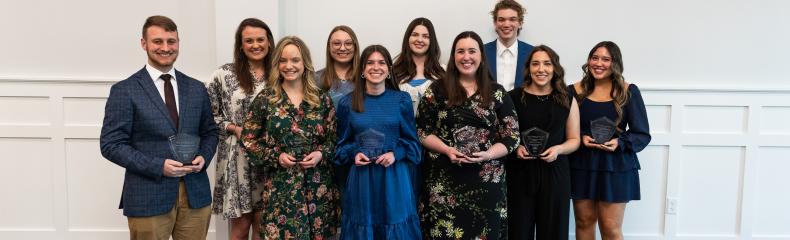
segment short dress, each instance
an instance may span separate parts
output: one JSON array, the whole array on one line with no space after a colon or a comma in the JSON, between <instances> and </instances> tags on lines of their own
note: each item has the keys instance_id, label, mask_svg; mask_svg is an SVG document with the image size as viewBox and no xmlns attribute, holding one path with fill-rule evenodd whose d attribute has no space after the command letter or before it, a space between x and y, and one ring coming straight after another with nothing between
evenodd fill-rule
<instances>
[{"instance_id":1,"label":"short dress","mask_svg":"<svg viewBox=\"0 0 790 240\"><path fill-rule=\"evenodd\" d=\"M617 126L623 131L615 134L612 138L618 138L618 148L612 152L586 147L582 144L577 151L569 156L571 172L571 198L578 200L591 200L621 203L641 199L638 169L641 168L636 154L645 148L649 143L651 139L646 109L640 91L636 85L632 84L628 86L629 101L623 106L623 118ZM578 99L580 112L580 131L582 136L587 135L591 137L590 122L605 116L614 122L617 118L614 101L598 102L587 99ZM577 92L571 84L568 88L570 94L576 98Z\"/></svg>"}]
</instances>

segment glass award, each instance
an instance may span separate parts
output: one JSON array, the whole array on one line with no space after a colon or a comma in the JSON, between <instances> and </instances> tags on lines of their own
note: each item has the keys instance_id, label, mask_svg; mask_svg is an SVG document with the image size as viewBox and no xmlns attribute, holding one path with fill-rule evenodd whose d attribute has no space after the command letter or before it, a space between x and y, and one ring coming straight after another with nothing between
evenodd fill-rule
<instances>
[{"instance_id":1,"label":"glass award","mask_svg":"<svg viewBox=\"0 0 790 240\"><path fill-rule=\"evenodd\" d=\"M590 122L590 128L592 136L597 144L602 144L610 140L616 131L616 127L613 121L606 117L601 117Z\"/></svg>"},{"instance_id":2,"label":"glass award","mask_svg":"<svg viewBox=\"0 0 790 240\"><path fill-rule=\"evenodd\" d=\"M305 157L309 154L311 150L311 146L310 141L306 138L300 135L294 135L289 137L285 137L283 140L284 152L290 155L295 158L294 162L298 162L303 161Z\"/></svg>"},{"instance_id":3,"label":"glass award","mask_svg":"<svg viewBox=\"0 0 790 240\"><path fill-rule=\"evenodd\" d=\"M201 138L195 135L183 134L179 133L179 134L168 137L170 149L172 154L176 161L180 162L185 165L193 165L192 162L197 155L199 150Z\"/></svg>"},{"instance_id":4,"label":"glass award","mask_svg":"<svg viewBox=\"0 0 790 240\"><path fill-rule=\"evenodd\" d=\"M537 157L541 155L544 151L549 138L549 133L537 127L533 127L525 131L521 132L521 140L523 145L531 157Z\"/></svg>"},{"instance_id":5,"label":"glass award","mask_svg":"<svg viewBox=\"0 0 790 240\"><path fill-rule=\"evenodd\" d=\"M467 126L462 127L453 131L453 136L455 143L455 147L458 151L466 156L471 156L472 153L481 151L479 142L481 141L481 136L483 136L475 127Z\"/></svg>"},{"instance_id":6,"label":"glass award","mask_svg":"<svg viewBox=\"0 0 790 240\"><path fill-rule=\"evenodd\" d=\"M365 155L368 159L373 160L385 153L384 151L384 147L386 136L382 133L373 129L368 129L358 134L354 137L360 149L358 150Z\"/></svg>"}]
</instances>

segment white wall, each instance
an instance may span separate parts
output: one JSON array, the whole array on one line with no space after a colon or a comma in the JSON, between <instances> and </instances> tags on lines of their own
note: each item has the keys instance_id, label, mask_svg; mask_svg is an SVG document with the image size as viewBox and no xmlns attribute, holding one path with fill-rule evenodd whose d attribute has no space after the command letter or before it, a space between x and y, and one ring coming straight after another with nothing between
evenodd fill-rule
<instances>
[{"instance_id":1,"label":"white wall","mask_svg":"<svg viewBox=\"0 0 790 240\"><path fill-rule=\"evenodd\" d=\"M286 35L299 35L310 45L317 67L323 67L327 33L334 25L345 24L355 29L363 46L381 42L397 55L403 31L410 20L424 15L435 23L446 62L452 38L462 30L475 30L487 41L495 38L489 13L494 1L416 1L309 0L155 1L114 2L79 0L66 2L37 0L8 2L0 9L0 53L0 151L6 155L0 177L0 239L126 239L126 222L117 206L124 170L101 157L97 141L109 86L144 66L145 54L139 47L140 29L145 17L160 13L176 20L182 42L177 68L205 82L217 65L231 61L234 28L245 17L257 17L269 23L277 39ZM560 53L570 81L580 78L579 68L592 45L601 40L613 40L623 48L627 79L641 86L648 109L654 141L640 156L643 200L629 203L624 228L627 239L790 239L790 192L787 187L790 149L790 85L786 70L790 49L778 44L790 41L790 28L786 27L790 2L778 0L705 2L701 1L544 1L530 0L522 39L534 44L547 43ZM215 217L209 239L225 239L227 224Z\"/></svg>"}]
</instances>

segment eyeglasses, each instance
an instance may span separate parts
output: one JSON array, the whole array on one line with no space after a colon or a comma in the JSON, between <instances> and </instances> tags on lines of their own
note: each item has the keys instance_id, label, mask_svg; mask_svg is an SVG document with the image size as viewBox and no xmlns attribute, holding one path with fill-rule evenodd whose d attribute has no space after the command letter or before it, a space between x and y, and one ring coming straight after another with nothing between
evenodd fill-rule
<instances>
[{"instance_id":1,"label":"eyeglasses","mask_svg":"<svg viewBox=\"0 0 790 240\"><path fill-rule=\"evenodd\" d=\"M347 49L353 49L354 47L354 42L352 41L347 41L343 42L339 41L332 41L331 43L331 47L334 49L341 49L344 45L346 48Z\"/></svg>"}]
</instances>

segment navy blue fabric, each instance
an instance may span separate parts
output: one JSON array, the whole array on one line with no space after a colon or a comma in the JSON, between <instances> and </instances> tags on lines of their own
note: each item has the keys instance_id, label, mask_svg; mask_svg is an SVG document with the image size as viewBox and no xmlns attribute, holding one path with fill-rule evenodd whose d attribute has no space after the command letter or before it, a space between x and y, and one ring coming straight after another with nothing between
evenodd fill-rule
<instances>
[{"instance_id":1,"label":"navy blue fabric","mask_svg":"<svg viewBox=\"0 0 790 240\"><path fill-rule=\"evenodd\" d=\"M337 108L338 129L344 129L339 134L335 163L351 167L343 193L342 202L342 239L420 239L421 235L413 185L413 167L421 162L421 146L417 137L416 128L411 98L407 93L389 89L377 96L365 95L364 112L356 112L351 108L352 96L348 95L341 99ZM386 136L385 149L392 151L396 161L387 168L374 162L364 166L355 166L353 158L359 151L355 138L356 134L373 128Z\"/></svg>"},{"instance_id":2,"label":"navy blue fabric","mask_svg":"<svg viewBox=\"0 0 790 240\"><path fill-rule=\"evenodd\" d=\"M635 84L631 84L627 87L630 98L623 108L623 120L618 124L618 128L626 130L612 137L618 139L618 147L612 152L586 147L582 144L576 152L572 153L569 157L572 181L571 198L576 199L588 199L612 202L626 202L630 200L636 200L640 199L638 172L640 168L637 153L645 148L649 143L651 138L646 110L640 90ZM580 117L580 130L582 136L586 135L590 136L590 121L605 116L612 120L617 119L613 101L597 102L587 99L583 99L579 101ZM572 96L578 95L575 89L572 84L567 88Z\"/></svg>"},{"instance_id":3,"label":"navy blue fabric","mask_svg":"<svg viewBox=\"0 0 790 240\"><path fill-rule=\"evenodd\" d=\"M524 72L526 65L526 61L529 55L532 51L534 47L527 43L519 40L517 41L518 47L518 53L516 69L514 89L520 87L523 82L524 76ZM496 62L497 56L497 47L496 40L485 44L484 49L487 60L492 77L493 80L501 84L502 84L497 78L497 66Z\"/></svg>"},{"instance_id":4,"label":"navy blue fabric","mask_svg":"<svg viewBox=\"0 0 790 240\"><path fill-rule=\"evenodd\" d=\"M632 200L639 200L641 199L638 169L633 169L629 171L619 172L594 171L571 169L571 198L579 200L588 199L608 202L623 203Z\"/></svg>"},{"instance_id":5,"label":"navy blue fabric","mask_svg":"<svg viewBox=\"0 0 790 240\"><path fill-rule=\"evenodd\" d=\"M205 171L213 158L217 144L217 128L212 115L208 94L204 84L176 70L179 111L179 130L169 116L165 104L148 72L144 68L128 78L113 85L105 107L105 114L100 139L101 154L108 160L126 169L121 199L119 206L126 216L137 217L161 215L171 210L177 199L179 178L164 177L162 172L165 158L174 159L169 148L168 137L180 132L201 137L200 154L206 161L202 172L188 174L183 177L186 186L188 200L190 208L199 208L207 206L211 203L211 194L208 176Z\"/></svg>"}]
</instances>

